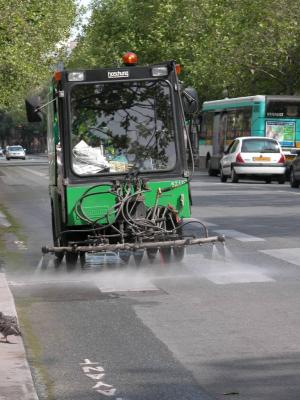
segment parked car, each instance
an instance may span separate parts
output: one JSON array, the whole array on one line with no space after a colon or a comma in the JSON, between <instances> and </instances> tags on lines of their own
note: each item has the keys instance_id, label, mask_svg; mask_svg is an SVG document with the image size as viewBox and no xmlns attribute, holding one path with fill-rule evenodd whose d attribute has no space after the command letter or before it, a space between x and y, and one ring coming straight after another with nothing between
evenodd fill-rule
<instances>
[{"instance_id":1,"label":"parked car","mask_svg":"<svg viewBox=\"0 0 300 400\"><path fill-rule=\"evenodd\" d=\"M26 156L25 151L22 146L18 145L13 145L15 146L7 146L5 155L7 160L14 159L21 159L25 160Z\"/></svg>"},{"instance_id":2,"label":"parked car","mask_svg":"<svg viewBox=\"0 0 300 400\"><path fill-rule=\"evenodd\" d=\"M251 177L264 179L266 183L270 183L274 177L277 180L279 184L283 184L286 178L285 174L286 170L286 160L280 145L277 140L265 137L240 137L235 139L230 145L220 161L220 180L225 183L230 176L232 182L237 183L241 177Z\"/></svg>"},{"instance_id":3,"label":"parked car","mask_svg":"<svg viewBox=\"0 0 300 400\"><path fill-rule=\"evenodd\" d=\"M300 185L300 150L296 150L297 155L295 159L292 162L290 166L290 186L293 188L298 188Z\"/></svg>"}]
</instances>

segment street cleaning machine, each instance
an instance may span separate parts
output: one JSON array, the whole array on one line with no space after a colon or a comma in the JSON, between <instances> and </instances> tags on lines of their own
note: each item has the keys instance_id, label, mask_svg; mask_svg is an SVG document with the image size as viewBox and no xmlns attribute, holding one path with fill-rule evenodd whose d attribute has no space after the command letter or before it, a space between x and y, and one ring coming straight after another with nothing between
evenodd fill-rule
<instances>
[{"instance_id":1,"label":"street cleaning machine","mask_svg":"<svg viewBox=\"0 0 300 400\"><path fill-rule=\"evenodd\" d=\"M62 70L54 74L47 101L43 103L37 95L26 100L28 122L42 121L45 109L47 116L49 175L49 190L51 202L53 245L43 247L41 252L55 254L55 265L59 266L64 256L68 271L75 269L78 259L83 267L88 253L114 254L126 264L132 255L138 266L146 252L149 262L154 262L158 252L166 264L172 259L179 261L183 259L186 247L225 241L221 236L209 237L207 229L202 222L191 218L191 203L190 174L188 168L188 152L191 148L186 122L198 109L197 92L191 88L184 89L178 78L179 65L172 61L162 62L154 65L138 66L135 53L125 53L121 67L104 68L89 70ZM199 230L186 228L199 225Z\"/></svg>"}]
</instances>

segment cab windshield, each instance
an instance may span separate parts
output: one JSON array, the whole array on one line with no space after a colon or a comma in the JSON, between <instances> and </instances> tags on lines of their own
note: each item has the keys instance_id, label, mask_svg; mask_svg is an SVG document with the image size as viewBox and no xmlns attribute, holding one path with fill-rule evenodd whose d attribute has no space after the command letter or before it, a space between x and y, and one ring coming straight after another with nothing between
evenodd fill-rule
<instances>
[{"instance_id":1,"label":"cab windshield","mask_svg":"<svg viewBox=\"0 0 300 400\"><path fill-rule=\"evenodd\" d=\"M73 87L71 93L71 135L72 169L78 175L89 175L105 173L118 173L134 171L140 172L170 170L176 165L176 155L174 137L173 115L169 85L164 81L143 81L141 82L113 82L97 84L79 84Z\"/></svg>"}]
</instances>

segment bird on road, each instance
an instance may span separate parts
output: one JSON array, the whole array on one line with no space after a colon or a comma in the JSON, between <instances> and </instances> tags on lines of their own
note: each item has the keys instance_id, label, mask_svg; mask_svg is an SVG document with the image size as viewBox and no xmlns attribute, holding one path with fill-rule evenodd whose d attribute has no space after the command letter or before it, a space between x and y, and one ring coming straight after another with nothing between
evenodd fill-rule
<instances>
[{"instance_id":1,"label":"bird on road","mask_svg":"<svg viewBox=\"0 0 300 400\"><path fill-rule=\"evenodd\" d=\"M2 340L3 339L4 339L6 343L10 343L7 338L9 335L20 336L21 334L19 327L18 328L17 318L13 316L5 315L4 313L0 312L0 332L3 336Z\"/></svg>"}]
</instances>

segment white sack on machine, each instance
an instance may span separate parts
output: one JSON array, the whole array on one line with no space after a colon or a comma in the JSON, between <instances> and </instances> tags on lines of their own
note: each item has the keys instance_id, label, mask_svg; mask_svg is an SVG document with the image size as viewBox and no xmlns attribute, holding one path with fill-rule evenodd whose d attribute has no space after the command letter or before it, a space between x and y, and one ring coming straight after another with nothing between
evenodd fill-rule
<instances>
[{"instance_id":1,"label":"white sack on machine","mask_svg":"<svg viewBox=\"0 0 300 400\"><path fill-rule=\"evenodd\" d=\"M101 147L92 147L87 144L83 139L73 148L73 166L74 172L80 175L86 175L95 174L109 167L109 163L103 155Z\"/></svg>"}]
</instances>

